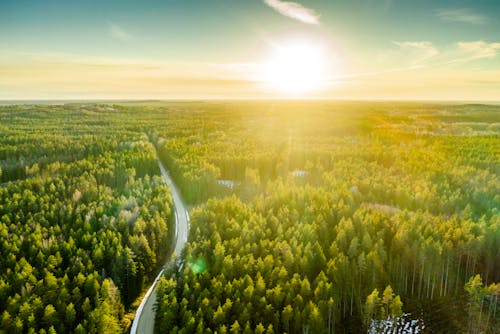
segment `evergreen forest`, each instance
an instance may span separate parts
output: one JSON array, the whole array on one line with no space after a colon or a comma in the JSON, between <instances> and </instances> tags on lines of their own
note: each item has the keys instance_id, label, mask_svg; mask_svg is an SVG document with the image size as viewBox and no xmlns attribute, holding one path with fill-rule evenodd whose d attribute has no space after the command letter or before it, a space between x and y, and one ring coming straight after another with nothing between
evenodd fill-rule
<instances>
[{"instance_id":1,"label":"evergreen forest","mask_svg":"<svg viewBox=\"0 0 500 334\"><path fill-rule=\"evenodd\" d=\"M167 268L158 285L155 327L156 333L380 333L412 328L417 333L500 333L500 105L391 102L267 101L147 102L0 105L0 333L127 333L137 307L161 267ZM191 217L188 241L179 259L173 260L175 217L171 193L161 176L157 158L166 167L189 207Z\"/></svg>"}]
</instances>

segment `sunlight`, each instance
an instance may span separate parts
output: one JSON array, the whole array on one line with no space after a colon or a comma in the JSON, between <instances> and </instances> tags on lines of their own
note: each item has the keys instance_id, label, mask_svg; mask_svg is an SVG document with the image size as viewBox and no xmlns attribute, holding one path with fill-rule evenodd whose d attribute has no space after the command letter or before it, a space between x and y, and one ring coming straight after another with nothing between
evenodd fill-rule
<instances>
[{"instance_id":1,"label":"sunlight","mask_svg":"<svg viewBox=\"0 0 500 334\"><path fill-rule=\"evenodd\" d=\"M261 77L266 89L277 91L288 95L303 96L320 90L326 87L327 82L325 61L322 48L315 44L304 42L292 42L290 43L273 45L273 53L268 60L263 63Z\"/></svg>"}]
</instances>

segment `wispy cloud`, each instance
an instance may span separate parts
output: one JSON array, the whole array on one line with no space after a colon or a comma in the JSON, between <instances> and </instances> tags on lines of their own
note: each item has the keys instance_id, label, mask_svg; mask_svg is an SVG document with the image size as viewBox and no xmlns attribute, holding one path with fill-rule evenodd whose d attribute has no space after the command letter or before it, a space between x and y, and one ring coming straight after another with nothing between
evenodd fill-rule
<instances>
[{"instance_id":1,"label":"wispy cloud","mask_svg":"<svg viewBox=\"0 0 500 334\"><path fill-rule=\"evenodd\" d=\"M74 54L54 53L36 53L0 48L0 99L30 99L47 98L51 99L110 98L138 99L149 98L202 98L221 98L229 96L247 98L255 94L255 83L240 76L238 72L223 68L221 64L186 61L161 61L146 59L122 58L105 58Z\"/></svg>"},{"instance_id":2,"label":"wispy cloud","mask_svg":"<svg viewBox=\"0 0 500 334\"><path fill-rule=\"evenodd\" d=\"M319 24L320 15L313 10L305 7L298 3L288 1L272 0L263 0L266 4L278 12L283 15L302 22L308 24Z\"/></svg>"},{"instance_id":3,"label":"wispy cloud","mask_svg":"<svg viewBox=\"0 0 500 334\"><path fill-rule=\"evenodd\" d=\"M470 60L480 59L487 58L495 58L500 52L500 43L496 42L492 43L484 42L486 41L478 40L480 41L464 42L458 42L457 45L459 49L469 54L470 56Z\"/></svg>"},{"instance_id":4,"label":"wispy cloud","mask_svg":"<svg viewBox=\"0 0 500 334\"><path fill-rule=\"evenodd\" d=\"M400 47L404 51L413 55L415 59L413 62L414 64L421 63L430 59L438 55L440 52L431 42L427 41L408 41L400 42L394 41L393 43Z\"/></svg>"},{"instance_id":5,"label":"wispy cloud","mask_svg":"<svg viewBox=\"0 0 500 334\"><path fill-rule=\"evenodd\" d=\"M482 40L474 41L459 41L452 44L440 46L428 41L393 41L392 44L397 47L380 51L378 55L374 58L375 67L368 67L364 73L352 75L354 77L375 76L388 73L411 71L420 72L430 70L452 69L457 70L471 70L485 66L485 68L490 68L488 64L493 59L500 56L500 42L490 42ZM352 77L348 74L347 78Z\"/></svg>"},{"instance_id":6,"label":"wispy cloud","mask_svg":"<svg viewBox=\"0 0 500 334\"><path fill-rule=\"evenodd\" d=\"M487 17L483 15L473 12L471 10L464 8L458 9L441 9L436 11L436 15L440 18L445 21L452 22L459 22L473 24L483 24L487 22Z\"/></svg>"},{"instance_id":7,"label":"wispy cloud","mask_svg":"<svg viewBox=\"0 0 500 334\"><path fill-rule=\"evenodd\" d=\"M128 33L128 32L118 25L110 21L107 21L108 28L108 32L111 37L115 39L121 40L123 41L130 40L134 37Z\"/></svg>"}]
</instances>

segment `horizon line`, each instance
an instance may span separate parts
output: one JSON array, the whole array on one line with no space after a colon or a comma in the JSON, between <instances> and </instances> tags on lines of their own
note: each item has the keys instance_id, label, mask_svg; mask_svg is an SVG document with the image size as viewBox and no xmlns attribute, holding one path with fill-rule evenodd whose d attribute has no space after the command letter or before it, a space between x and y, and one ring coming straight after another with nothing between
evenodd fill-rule
<instances>
[{"instance_id":1,"label":"horizon line","mask_svg":"<svg viewBox=\"0 0 500 334\"><path fill-rule=\"evenodd\" d=\"M55 104L62 103L113 103L117 104L121 103L142 102L213 102L227 101L228 102L235 101L245 102L243 101L254 102L260 101L307 102L321 101L328 102L394 102L433 103L462 103L475 104L479 103L490 104L500 104L500 100L486 99L453 99L421 98L414 99L394 98L334 98L330 97L320 98L306 98L281 97L277 98L145 98L141 99L137 98L126 99L120 98L64 98L60 99L42 98L12 99L6 99L0 98L0 105L31 104L34 102L51 103Z\"/></svg>"}]
</instances>

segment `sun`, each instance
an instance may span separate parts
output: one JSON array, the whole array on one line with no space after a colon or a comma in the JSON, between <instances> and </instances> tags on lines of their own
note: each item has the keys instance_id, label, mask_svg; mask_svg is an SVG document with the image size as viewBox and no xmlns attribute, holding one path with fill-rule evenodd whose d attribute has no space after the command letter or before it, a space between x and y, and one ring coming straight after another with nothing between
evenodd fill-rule
<instances>
[{"instance_id":1,"label":"sun","mask_svg":"<svg viewBox=\"0 0 500 334\"><path fill-rule=\"evenodd\" d=\"M323 51L321 47L311 43L301 41L299 42L290 42L282 44L273 45L273 51L268 60L264 61L262 68L261 80L266 89L273 90L291 96L305 96L313 93L325 88L327 82L326 69Z\"/></svg>"}]
</instances>

